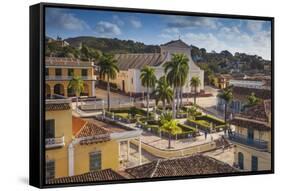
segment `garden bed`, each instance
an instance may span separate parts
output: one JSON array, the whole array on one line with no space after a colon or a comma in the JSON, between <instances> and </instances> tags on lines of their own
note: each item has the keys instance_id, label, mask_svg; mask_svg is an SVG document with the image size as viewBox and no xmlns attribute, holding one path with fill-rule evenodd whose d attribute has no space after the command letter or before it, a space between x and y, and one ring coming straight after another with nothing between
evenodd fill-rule
<instances>
[{"instance_id":1,"label":"garden bed","mask_svg":"<svg viewBox=\"0 0 281 191\"><path fill-rule=\"evenodd\" d=\"M215 132L219 132L223 130L225 128L225 124L224 121L221 120L212 116L208 115L202 115L200 116L196 116L195 119L188 118L185 124L191 126L196 127L201 130L203 131L207 131L209 133Z\"/></svg>"},{"instance_id":2,"label":"garden bed","mask_svg":"<svg viewBox=\"0 0 281 191\"><path fill-rule=\"evenodd\" d=\"M157 136L160 136L161 134L161 137L167 138L169 137L169 133L163 130L160 133L160 121L152 120L144 121L138 120L137 124L137 128L138 127L153 134ZM177 126L182 129L182 133L180 133L176 135L172 135L171 138L171 139L175 140L176 139L181 139L190 138L194 137L198 135L198 131L194 128L190 126L182 124L178 124Z\"/></svg>"},{"instance_id":3,"label":"garden bed","mask_svg":"<svg viewBox=\"0 0 281 191\"><path fill-rule=\"evenodd\" d=\"M126 109L114 109L109 112L107 111L105 112L105 116L115 120L117 120L121 122L128 123L136 123L137 121L137 119L144 118L146 118L147 114L147 112L141 109L137 108L128 108ZM153 117L153 113L150 112L149 115L151 117Z\"/></svg>"}]
</instances>

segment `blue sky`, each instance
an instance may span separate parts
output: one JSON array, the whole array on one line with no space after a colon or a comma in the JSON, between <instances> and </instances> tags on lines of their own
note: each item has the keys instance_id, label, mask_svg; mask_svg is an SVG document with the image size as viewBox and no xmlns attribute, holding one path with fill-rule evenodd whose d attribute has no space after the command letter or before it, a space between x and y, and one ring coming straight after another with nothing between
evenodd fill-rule
<instances>
[{"instance_id":1,"label":"blue sky","mask_svg":"<svg viewBox=\"0 0 281 191\"><path fill-rule=\"evenodd\" d=\"M270 59L271 51L271 27L269 21L261 21L234 19L212 18L206 17L184 16L161 15L157 14L131 13L121 12L105 11L57 8L46 8L46 35L54 38L58 36L64 38L82 36L90 36L122 39L127 40L132 40L142 42L146 44L162 44L172 40L181 39L190 45L194 45L200 48L205 48L209 51L214 51L219 52L223 50L228 50L233 53L238 52L242 52L250 54L256 54L266 59Z\"/></svg>"}]
</instances>

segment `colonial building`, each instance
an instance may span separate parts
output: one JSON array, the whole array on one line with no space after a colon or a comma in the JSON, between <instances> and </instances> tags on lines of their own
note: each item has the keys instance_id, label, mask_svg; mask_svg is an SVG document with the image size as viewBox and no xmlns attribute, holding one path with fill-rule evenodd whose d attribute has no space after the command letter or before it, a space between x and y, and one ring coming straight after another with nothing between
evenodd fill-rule
<instances>
[{"instance_id":1,"label":"colonial building","mask_svg":"<svg viewBox=\"0 0 281 191\"><path fill-rule=\"evenodd\" d=\"M94 71L94 63L87 61L82 61L78 59L69 58L49 57L45 57L45 95L48 97L54 94L61 95L68 97L76 96L72 88L68 88L69 81L71 80L73 76L81 76L82 80L84 80L84 90L80 95L89 96L95 96L95 83L96 77Z\"/></svg>"},{"instance_id":2,"label":"colonial building","mask_svg":"<svg viewBox=\"0 0 281 191\"><path fill-rule=\"evenodd\" d=\"M51 99L47 99L45 103L45 150L46 148L45 158L46 180L48 181L51 179L82 174L89 172L107 169L118 170L119 166L119 141L115 140L117 139L115 134L112 136L110 131L90 121L86 121L80 118L72 117L71 100L60 97L52 96Z\"/></svg>"},{"instance_id":3,"label":"colonial building","mask_svg":"<svg viewBox=\"0 0 281 191\"><path fill-rule=\"evenodd\" d=\"M171 41L167 43L160 46L160 53L151 53L117 54L115 56L116 61L117 59L117 64L120 70L118 74L116 79L111 81L111 82L116 84L118 88L126 93L137 94L141 93L146 92L146 88L141 85L140 76L142 68L146 65L153 67L155 71L157 79L164 75L164 71L163 64L166 62L171 60L172 54L176 53L180 53L184 54L188 57L189 61L189 70L188 79L183 91L185 93L192 91L188 83L192 77L197 76L200 78L201 84L198 88L198 92L199 91L204 89L204 71L199 68L193 61L191 55L191 47L189 46L181 40L177 40L175 41Z\"/></svg>"},{"instance_id":4,"label":"colonial building","mask_svg":"<svg viewBox=\"0 0 281 191\"><path fill-rule=\"evenodd\" d=\"M60 177L68 176L68 158L67 160L68 152L68 146L72 140L72 110L70 106L71 101L68 99L46 99L45 110L45 151L46 179L50 179Z\"/></svg>"},{"instance_id":5,"label":"colonial building","mask_svg":"<svg viewBox=\"0 0 281 191\"><path fill-rule=\"evenodd\" d=\"M229 133L228 137L231 142L235 145L234 156L235 165L237 165L240 169L248 171L271 170L271 100L265 100L260 104L247 109L246 111L240 114L236 114L230 122L235 129L235 132Z\"/></svg>"},{"instance_id":6,"label":"colonial building","mask_svg":"<svg viewBox=\"0 0 281 191\"><path fill-rule=\"evenodd\" d=\"M244 87L245 86L243 83L243 86L233 86L232 90L233 96L233 100L228 105L228 112L234 113L238 113L242 112L244 107L247 103L247 97L251 95L252 93L256 94L254 95L261 100L271 99L271 91L270 87L258 88L250 86ZM223 99L217 98L217 110L224 112L224 105L225 103Z\"/></svg>"}]
</instances>

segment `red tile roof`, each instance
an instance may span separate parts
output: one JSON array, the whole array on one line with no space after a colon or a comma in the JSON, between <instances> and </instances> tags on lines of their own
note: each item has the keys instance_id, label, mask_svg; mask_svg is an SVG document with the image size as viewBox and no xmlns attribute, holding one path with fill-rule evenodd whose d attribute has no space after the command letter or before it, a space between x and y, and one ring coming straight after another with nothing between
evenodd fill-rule
<instances>
[{"instance_id":1,"label":"red tile roof","mask_svg":"<svg viewBox=\"0 0 281 191\"><path fill-rule=\"evenodd\" d=\"M271 129L271 125L269 122L269 117L271 117L271 100L264 100L263 102L257 105L247 108L244 112L237 114L235 114L234 118L231 120L230 121L231 124L246 128L253 128L259 130L265 131L269 131Z\"/></svg>"},{"instance_id":2,"label":"red tile roof","mask_svg":"<svg viewBox=\"0 0 281 191\"><path fill-rule=\"evenodd\" d=\"M88 121L80 131L76 134L75 138L82 138L82 140L80 142L81 145L87 144L91 144L105 141L109 141L110 139L110 135L108 131L104 128L97 125L92 122Z\"/></svg>"},{"instance_id":3,"label":"red tile roof","mask_svg":"<svg viewBox=\"0 0 281 191\"><path fill-rule=\"evenodd\" d=\"M145 178L160 177L183 176L194 175L209 174L224 173L228 173L237 172L237 170L227 164L207 156L199 155L192 155L194 156L172 159L160 159L156 161L142 165L131 168L125 170L128 174L136 178Z\"/></svg>"},{"instance_id":4,"label":"red tile roof","mask_svg":"<svg viewBox=\"0 0 281 191\"><path fill-rule=\"evenodd\" d=\"M110 169L104 169L106 170L94 171L90 172L79 175L72 176L66 177L57 178L49 180L47 180L46 184L56 184L75 183L82 183L91 182L102 181L121 180L125 179L125 177L118 173Z\"/></svg>"},{"instance_id":5,"label":"red tile roof","mask_svg":"<svg viewBox=\"0 0 281 191\"><path fill-rule=\"evenodd\" d=\"M255 93L255 96L261 99L267 100L265 99L271 99L271 90L269 89L257 89L253 88L239 87L234 86L233 89L233 95L234 99L244 100L253 93Z\"/></svg>"}]
</instances>

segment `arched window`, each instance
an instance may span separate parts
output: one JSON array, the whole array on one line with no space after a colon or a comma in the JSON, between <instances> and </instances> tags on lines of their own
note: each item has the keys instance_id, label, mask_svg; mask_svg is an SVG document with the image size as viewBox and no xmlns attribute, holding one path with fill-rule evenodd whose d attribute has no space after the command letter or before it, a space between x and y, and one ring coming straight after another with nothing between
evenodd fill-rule
<instances>
[{"instance_id":1,"label":"arched window","mask_svg":"<svg viewBox=\"0 0 281 191\"><path fill-rule=\"evenodd\" d=\"M63 96L64 94L64 86L61 84L56 84L54 87L54 94L61 95Z\"/></svg>"}]
</instances>

